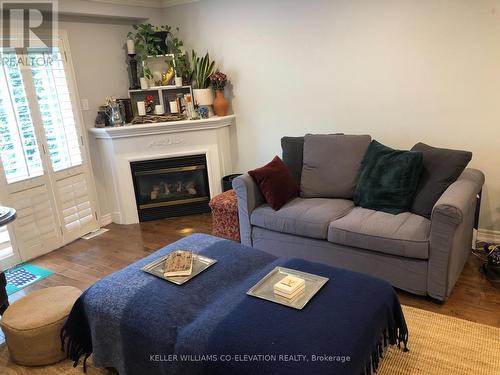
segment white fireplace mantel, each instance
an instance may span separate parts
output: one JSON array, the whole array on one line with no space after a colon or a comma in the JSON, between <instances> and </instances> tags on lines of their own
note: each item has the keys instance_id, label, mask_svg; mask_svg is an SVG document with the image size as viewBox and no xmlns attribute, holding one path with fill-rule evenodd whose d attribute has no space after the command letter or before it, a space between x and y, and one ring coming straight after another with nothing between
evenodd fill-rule
<instances>
[{"instance_id":1,"label":"white fireplace mantel","mask_svg":"<svg viewBox=\"0 0 500 375\"><path fill-rule=\"evenodd\" d=\"M151 124L127 125L119 127L93 128L89 130L96 142L98 154L94 160L99 160L103 172L106 197L111 206L112 221L119 224L130 224L139 222L130 165L134 161L160 159L172 157L205 154L207 161L207 168L211 198L221 192L221 178L225 175L232 173L231 157L230 128L235 121L235 115L220 117L213 117L208 119L180 121Z\"/></svg>"},{"instance_id":2,"label":"white fireplace mantel","mask_svg":"<svg viewBox=\"0 0 500 375\"><path fill-rule=\"evenodd\" d=\"M151 124L146 124L128 125L116 127L93 128L89 130L93 134L95 138L100 138L104 139L113 138L119 138L141 136L181 132L206 130L211 129L216 129L228 126L233 122L235 115L229 115L227 116L219 117L217 116L206 119L194 120L189 120L166 122Z\"/></svg>"}]
</instances>

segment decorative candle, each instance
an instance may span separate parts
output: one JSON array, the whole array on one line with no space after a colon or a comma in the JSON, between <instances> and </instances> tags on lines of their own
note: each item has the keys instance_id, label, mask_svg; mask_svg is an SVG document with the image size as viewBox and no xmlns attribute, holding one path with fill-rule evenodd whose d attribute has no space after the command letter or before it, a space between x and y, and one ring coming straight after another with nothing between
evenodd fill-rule
<instances>
[{"instance_id":1,"label":"decorative candle","mask_svg":"<svg viewBox=\"0 0 500 375\"><path fill-rule=\"evenodd\" d=\"M169 104L170 108L170 112L171 114L178 113L178 108L177 101L170 101Z\"/></svg>"},{"instance_id":2,"label":"decorative candle","mask_svg":"<svg viewBox=\"0 0 500 375\"><path fill-rule=\"evenodd\" d=\"M137 103L137 107L139 116L144 116L146 115L145 102L143 101L138 101Z\"/></svg>"},{"instance_id":3,"label":"decorative candle","mask_svg":"<svg viewBox=\"0 0 500 375\"><path fill-rule=\"evenodd\" d=\"M158 115L163 115L165 111L164 112L164 108L163 105L160 104L155 106L155 114Z\"/></svg>"},{"instance_id":4,"label":"decorative candle","mask_svg":"<svg viewBox=\"0 0 500 375\"><path fill-rule=\"evenodd\" d=\"M129 55L135 55L135 44L134 40L130 39L127 39L127 51Z\"/></svg>"}]
</instances>

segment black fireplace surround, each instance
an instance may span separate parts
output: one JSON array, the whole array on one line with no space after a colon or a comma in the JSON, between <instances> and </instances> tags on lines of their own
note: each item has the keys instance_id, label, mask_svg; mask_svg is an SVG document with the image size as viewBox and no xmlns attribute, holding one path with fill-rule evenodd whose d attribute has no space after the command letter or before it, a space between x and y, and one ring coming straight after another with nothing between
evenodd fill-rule
<instances>
[{"instance_id":1,"label":"black fireplace surround","mask_svg":"<svg viewBox=\"0 0 500 375\"><path fill-rule=\"evenodd\" d=\"M139 218L140 222L163 218L210 212L208 204L210 197L206 159L205 155L188 156L131 162L131 169Z\"/></svg>"}]
</instances>

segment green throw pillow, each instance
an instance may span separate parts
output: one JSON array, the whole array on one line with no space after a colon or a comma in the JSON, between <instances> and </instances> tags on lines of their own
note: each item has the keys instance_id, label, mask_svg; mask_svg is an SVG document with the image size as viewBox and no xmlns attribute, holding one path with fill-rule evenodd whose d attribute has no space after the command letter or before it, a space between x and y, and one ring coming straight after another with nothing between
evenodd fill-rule
<instances>
[{"instance_id":1,"label":"green throw pillow","mask_svg":"<svg viewBox=\"0 0 500 375\"><path fill-rule=\"evenodd\" d=\"M412 203L423 167L423 156L421 152L395 150L385 146L373 139L363 159L356 189L354 195L354 203L362 207L395 214L409 211Z\"/></svg>"}]
</instances>

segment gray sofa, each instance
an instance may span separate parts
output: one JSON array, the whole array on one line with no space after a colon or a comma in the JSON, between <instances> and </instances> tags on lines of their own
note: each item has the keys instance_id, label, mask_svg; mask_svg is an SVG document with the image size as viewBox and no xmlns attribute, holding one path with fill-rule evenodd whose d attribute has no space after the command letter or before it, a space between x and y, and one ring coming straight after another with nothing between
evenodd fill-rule
<instances>
[{"instance_id":1,"label":"gray sofa","mask_svg":"<svg viewBox=\"0 0 500 375\"><path fill-rule=\"evenodd\" d=\"M354 206L353 201L346 199L316 198L295 198L276 212L267 205L257 186L247 173L233 180L233 188L237 193L241 241L245 245L266 251L277 256L298 257L369 274L386 280L396 287L415 294L426 295L444 302L448 297L459 276L470 253L477 198L485 181L482 171L467 168L460 176L442 195L433 208L431 219L408 212L395 215Z\"/></svg>"}]
</instances>

